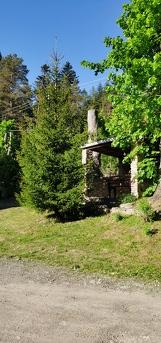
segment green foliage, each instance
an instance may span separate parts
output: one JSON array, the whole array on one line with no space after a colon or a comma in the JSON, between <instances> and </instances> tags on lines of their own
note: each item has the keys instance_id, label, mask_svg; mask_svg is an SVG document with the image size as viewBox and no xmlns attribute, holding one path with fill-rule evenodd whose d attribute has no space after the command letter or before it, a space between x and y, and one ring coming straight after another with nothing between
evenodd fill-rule
<instances>
[{"instance_id":1,"label":"green foliage","mask_svg":"<svg viewBox=\"0 0 161 343\"><path fill-rule=\"evenodd\" d=\"M75 82L77 85L78 81L78 76L77 78L76 73L73 69L72 64L71 66L70 62L67 61L64 65L61 71L61 74L60 74L63 79L65 77L68 81L70 85L74 84Z\"/></svg>"},{"instance_id":2,"label":"green foliage","mask_svg":"<svg viewBox=\"0 0 161 343\"><path fill-rule=\"evenodd\" d=\"M118 172L118 159L116 157L104 155L102 153L101 158L101 171L105 176L116 175Z\"/></svg>"},{"instance_id":3,"label":"green foliage","mask_svg":"<svg viewBox=\"0 0 161 343\"><path fill-rule=\"evenodd\" d=\"M18 131L18 125L22 122L22 118L27 115L31 115L32 95L31 89L28 84L27 75L28 71L26 66L23 64L23 60L15 54L11 55L11 54L4 57L2 55L0 58L0 197L10 197L15 195L13 194L19 190L18 183L20 175L20 171L18 163L16 160L17 149L19 148L19 141L20 139Z\"/></svg>"},{"instance_id":4,"label":"green foliage","mask_svg":"<svg viewBox=\"0 0 161 343\"><path fill-rule=\"evenodd\" d=\"M6 150L7 152L8 148L8 143L7 136L12 129L13 131L14 125L14 120L10 120L12 119L8 120L3 120L0 124L0 151L2 151L2 149Z\"/></svg>"},{"instance_id":5,"label":"green foliage","mask_svg":"<svg viewBox=\"0 0 161 343\"><path fill-rule=\"evenodd\" d=\"M4 198L13 197L16 191L17 193L19 189L19 176L20 171L19 170L19 166L15 158L12 157L14 156L8 155L4 152L2 153L1 151L0 156L0 198Z\"/></svg>"},{"instance_id":6,"label":"green foliage","mask_svg":"<svg viewBox=\"0 0 161 343\"><path fill-rule=\"evenodd\" d=\"M43 87L47 87L45 86L49 85L51 78L50 76L51 74L50 66L46 64L45 64L41 66L41 75L39 75L36 79L36 84L37 88L40 87L40 88Z\"/></svg>"},{"instance_id":7,"label":"green foliage","mask_svg":"<svg viewBox=\"0 0 161 343\"><path fill-rule=\"evenodd\" d=\"M91 63L84 61L83 65L92 69L97 73L110 69L108 80L107 92L113 109L111 118L105 123L110 133L115 139L114 144L124 148L137 146L137 154L141 155L143 161L140 165L140 174L142 179L148 181L152 186L156 181L156 165L153 152L159 152L159 148L158 141L161 137L161 118L160 114L161 110L161 90L160 85L161 63L161 47L160 43L161 29L161 4L160 0L134 0L123 6L123 12L118 22L123 32L124 38L119 36L115 38L105 37L105 46L110 49L107 58L100 63ZM150 146L151 148L150 154L145 150ZM146 151L146 154L142 151Z\"/></svg>"},{"instance_id":8,"label":"green foliage","mask_svg":"<svg viewBox=\"0 0 161 343\"><path fill-rule=\"evenodd\" d=\"M114 221L118 222L124 219L124 216L119 212L115 213L112 215L112 217L114 220Z\"/></svg>"},{"instance_id":9,"label":"green foliage","mask_svg":"<svg viewBox=\"0 0 161 343\"><path fill-rule=\"evenodd\" d=\"M88 107L94 108L96 110L97 122L98 126L97 133L97 138L98 140L105 139L108 137L109 137L109 132L107 127L106 126L106 122L110 116L111 114L111 104L108 99L105 86L104 87L100 84L96 89L94 87L89 97L89 102Z\"/></svg>"},{"instance_id":10,"label":"green foliage","mask_svg":"<svg viewBox=\"0 0 161 343\"><path fill-rule=\"evenodd\" d=\"M4 57L2 56L0 60L0 114L1 120L6 119L14 118L18 121L20 121L26 113L29 115L31 114L31 107L32 93L28 83L27 75L28 71L26 65L23 64L23 60L15 54L11 55L11 54Z\"/></svg>"},{"instance_id":11,"label":"green foliage","mask_svg":"<svg viewBox=\"0 0 161 343\"><path fill-rule=\"evenodd\" d=\"M149 203L149 201L145 198L140 199L137 203L137 208L139 215L143 218L145 222L150 222L154 220L155 218L155 211L154 211Z\"/></svg>"},{"instance_id":12,"label":"green foliage","mask_svg":"<svg viewBox=\"0 0 161 343\"><path fill-rule=\"evenodd\" d=\"M63 155L62 164L62 170L60 182L58 186L57 199L57 206L57 211L55 207L55 212L57 212L57 216L67 220L77 218L83 216L84 210L83 200L84 178L84 170L82 166L81 157L81 152L80 147L86 138L84 133L82 134L76 134L71 140L70 144L70 148L65 151Z\"/></svg>"},{"instance_id":13,"label":"green foliage","mask_svg":"<svg viewBox=\"0 0 161 343\"><path fill-rule=\"evenodd\" d=\"M70 85L77 85L78 83L78 78L72 66L68 60L61 68L61 63L62 57L56 52L54 52L52 58L52 62L50 65L46 64L42 65L41 69L41 73L42 74L37 77L36 82L37 88L41 88L46 87L51 83L57 84L63 80L61 79L65 79L69 84Z\"/></svg>"},{"instance_id":14,"label":"green foliage","mask_svg":"<svg viewBox=\"0 0 161 343\"><path fill-rule=\"evenodd\" d=\"M21 153L19 156L19 160L22 171L22 182L21 201L26 204L42 210L46 209L53 212L58 217L65 219L70 219L81 215L82 211L83 168L81 164L81 152L80 147L84 140L79 109L75 100L75 89L64 78L56 84L51 82L45 87L38 88L37 93L37 100L38 104L35 115L35 124L31 126L27 133L22 135ZM54 74L52 79L56 80Z\"/></svg>"},{"instance_id":15,"label":"green foliage","mask_svg":"<svg viewBox=\"0 0 161 343\"><path fill-rule=\"evenodd\" d=\"M119 198L119 203L121 204L128 203L132 203L136 201L136 198L133 194L129 193L127 194L122 194Z\"/></svg>"},{"instance_id":16,"label":"green foliage","mask_svg":"<svg viewBox=\"0 0 161 343\"><path fill-rule=\"evenodd\" d=\"M144 198L145 197L148 197L152 195L153 195L157 188L158 184L159 183L153 183L152 185L148 185L148 186L143 193Z\"/></svg>"},{"instance_id":17,"label":"green foliage","mask_svg":"<svg viewBox=\"0 0 161 343\"><path fill-rule=\"evenodd\" d=\"M147 236L151 237L157 233L157 229L156 231L153 227L145 227L144 231L146 236Z\"/></svg>"},{"instance_id":18,"label":"green foliage","mask_svg":"<svg viewBox=\"0 0 161 343\"><path fill-rule=\"evenodd\" d=\"M148 181L148 185L143 193L143 196L151 196L154 192L157 186L158 180L158 164L156 158L156 157L151 157L145 156L138 164L139 171L138 172L138 180L141 182ZM152 156L152 154L150 155Z\"/></svg>"},{"instance_id":19,"label":"green foliage","mask_svg":"<svg viewBox=\"0 0 161 343\"><path fill-rule=\"evenodd\" d=\"M3 120L0 124L0 197L4 198L13 196L15 192L19 191L18 190L19 172L19 168L18 164L16 160L15 152L16 148L16 137L11 130L13 130L15 125L14 120Z\"/></svg>"}]
</instances>

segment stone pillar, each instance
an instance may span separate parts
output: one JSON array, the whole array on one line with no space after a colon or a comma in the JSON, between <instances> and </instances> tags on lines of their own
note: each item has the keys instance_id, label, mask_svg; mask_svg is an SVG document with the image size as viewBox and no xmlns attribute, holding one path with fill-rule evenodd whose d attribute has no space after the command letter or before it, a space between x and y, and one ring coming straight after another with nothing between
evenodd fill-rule
<instances>
[{"instance_id":1,"label":"stone pillar","mask_svg":"<svg viewBox=\"0 0 161 343\"><path fill-rule=\"evenodd\" d=\"M92 109L88 110L87 122L88 124L88 143L90 143L94 142L97 138L97 125L95 109Z\"/></svg>"},{"instance_id":2,"label":"stone pillar","mask_svg":"<svg viewBox=\"0 0 161 343\"><path fill-rule=\"evenodd\" d=\"M91 143L96 141L97 139L97 125L96 114L95 109L89 109L88 112L87 120L88 124L88 143ZM89 159L92 159L93 161L93 167L95 172L99 174L100 170L100 154L98 152L94 152L93 150L92 154L89 154Z\"/></svg>"},{"instance_id":3,"label":"stone pillar","mask_svg":"<svg viewBox=\"0 0 161 343\"><path fill-rule=\"evenodd\" d=\"M92 192L94 187L100 176L100 154L97 152L93 151L88 148L89 149L83 149L82 152L82 163L85 167L85 188L84 193L86 201L90 198L89 194ZM87 119L88 127L88 142L90 148L90 143L92 143L96 142L97 138L97 125L95 109L91 109L89 110L88 111Z\"/></svg>"},{"instance_id":4,"label":"stone pillar","mask_svg":"<svg viewBox=\"0 0 161 343\"><path fill-rule=\"evenodd\" d=\"M131 165L131 194L135 196L137 199L139 196L139 183L137 178L138 168L138 156L137 156L132 160Z\"/></svg>"},{"instance_id":5,"label":"stone pillar","mask_svg":"<svg viewBox=\"0 0 161 343\"><path fill-rule=\"evenodd\" d=\"M91 109L89 110L88 111L87 117L88 131L88 143L91 143L95 141L97 137L97 123L96 118L95 109ZM96 152L91 151L88 149L83 149L82 152L82 164L85 165L91 160L93 160L95 165L98 166L99 166L99 154Z\"/></svg>"},{"instance_id":6,"label":"stone pillar","mask_svg":"<svg viewBox=\"0 0 161 343\"><path fill-rule=\"evenodd\" d=\"M82 165L86 165L87 163L87 153L86 149L82 149Z\"/></svg>"}]
</instances>

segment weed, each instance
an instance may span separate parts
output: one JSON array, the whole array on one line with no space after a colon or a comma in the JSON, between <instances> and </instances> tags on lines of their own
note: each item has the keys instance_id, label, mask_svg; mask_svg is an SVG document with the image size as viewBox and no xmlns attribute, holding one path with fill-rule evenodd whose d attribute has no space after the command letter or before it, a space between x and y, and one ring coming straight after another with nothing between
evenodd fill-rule
<instances>
[{"instance_id":1,"label":"weed","mask_svg":"<svg viewBox=\"0 0 161 343\"><path fill-rule=\"evenodd\" d=\"M115 213L114 213L112 217L113 217L114 221L118 222L124 219L124 216L119 212Z\"/></svg>"},{"instance_id":2,"label":"weed","mask_svg":"<svg viewBox=\"0 0 161 343\"><path fill-rule=\"evenodd\" d=\"M129 193L127 194L122 194L119 198L119 202L120 204L127 203L132 203L136 201L136 198L133 194Z\"/></svg>"},{"instance_id":3,"label":"weed","mask_svg":"<svg viewBox=\"0 0 161 343\"><path fill-rule=\"evenodd\" d=\"M154 211L146 198L144 198L140 199L137 203L137 207L136 205L139 214L144 220L146 222L152 222L155 218L155 211Z\"/></svg>"},{"instance_id":4,"label":"weed","mask_svg":"<svg viewBox=\"0 0 161 343\"><path fill-rule=\"evenodd\" d=\"M153 234L153 228L146 228L144 229L145 235L150 236L154 235Z\"/></svg>"},{"instance_id":5,"label":"weed","mask_svg":"<svg viewBox=\"0 0 161 343\"><path fill-rule=\"evenodd\" d=\"M144 231L145 233L145 235L152 237L154 235L158 232L158 230L152 227L145 227Z\"/></svg>"}]
</instances>

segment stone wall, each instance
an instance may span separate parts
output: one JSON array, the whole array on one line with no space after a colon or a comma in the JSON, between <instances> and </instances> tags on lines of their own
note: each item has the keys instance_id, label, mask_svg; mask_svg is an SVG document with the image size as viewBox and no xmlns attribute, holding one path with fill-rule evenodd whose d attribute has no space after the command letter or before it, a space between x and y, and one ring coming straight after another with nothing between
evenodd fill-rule
<instances>
[{"instance_id":1,"label":"stone wall","mask_svg":"<svg viewBox=\"0 0 161 343\"><path fill-rule=\"evenodd\" d=\"M97 177L93 179L88 178L87 180L85 193L86 197L91 198L97 198L110 200L111 199L116 200L121 194L125 194L130 193L130 177L131 176L127 175L123 177L118 176L104 177L105 176Z\"/></svg>"}]
</instances>

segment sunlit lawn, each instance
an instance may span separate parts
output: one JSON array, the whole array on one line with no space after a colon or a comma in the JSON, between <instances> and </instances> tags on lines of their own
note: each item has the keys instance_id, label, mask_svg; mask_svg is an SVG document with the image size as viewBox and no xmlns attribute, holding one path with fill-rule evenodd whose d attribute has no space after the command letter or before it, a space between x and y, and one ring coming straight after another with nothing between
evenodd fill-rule
<instances>
[{"instance_id":1,"label":"sunlit lawn","mask_svg":"<svg viewBox=\"0 0 161 343\"><path fill-rule=\"evenodd\" d=\"M67 266L73 269L78 269L85 272L96 272L103 274L118 276L134 277L148 279L156 279L161 281L161 222L157 222L145 224L141 218L131 216L123 219L117 222L112 215L107 215L100 217L94 217L74 222L64 223L57 223L42 214L37 213L33 210L20 207L10 208L11 209L0 210L0 256L24 258L42 261L51 265ZM149 226L159 230L154 236L147 236L144 229Z\"/></svg>"}]
</instances>

